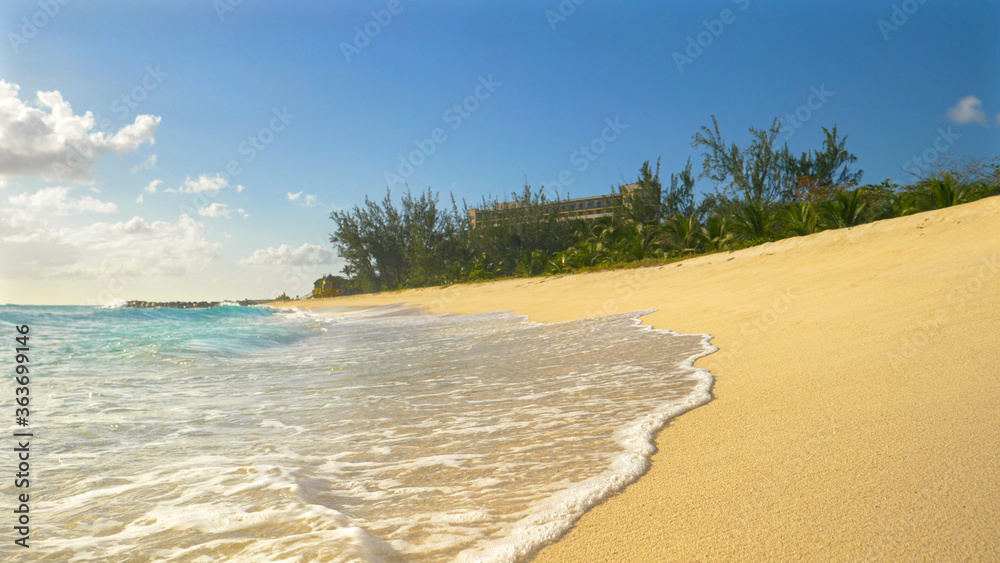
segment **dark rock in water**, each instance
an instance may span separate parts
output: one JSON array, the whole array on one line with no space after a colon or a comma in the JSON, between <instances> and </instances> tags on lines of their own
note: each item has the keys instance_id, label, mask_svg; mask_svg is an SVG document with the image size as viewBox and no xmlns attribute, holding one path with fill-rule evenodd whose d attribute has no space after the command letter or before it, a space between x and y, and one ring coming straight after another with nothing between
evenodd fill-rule
<instances>
[{"instance_id":1,"label":"dark rock in water","mask_svg":"<svg viewBox=\"0 0 1000 563\"><path fill-rule=\"evenodd\" d=\"M164 308L187 309L194 309L209 308L219 306L222 302L197 301L199 302L189 301L155 302L151 301L132 300L127 302L127 308ZM251 300L245 299L235 302L242 306L255 305L271 301L266 299L260 300Z\"/></svg>"}]
</instances>

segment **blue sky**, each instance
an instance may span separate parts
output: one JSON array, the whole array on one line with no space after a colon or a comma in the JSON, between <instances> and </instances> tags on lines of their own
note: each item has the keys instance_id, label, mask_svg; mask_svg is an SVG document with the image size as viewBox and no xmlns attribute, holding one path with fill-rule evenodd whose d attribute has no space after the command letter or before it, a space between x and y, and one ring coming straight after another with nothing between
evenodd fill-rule
<instances>
[{"instance_id":1,"label":"blue sky","mask_svg":"<svg viewBox=\"0 0 1000 563\"><path fill-rule=\"evenodd\" d=\"M1000 156L1000 4L987 1L763 2L759 0L660 3L556 2L265 2L218 0L143 2L5 1L0 7L0 80L19 89L7 89L0 152L0 259L0 302L102 303L114 298L211 299L306 293L315 277L341 268L327 243L330 209L352 207L402 178L414 191L429 188L473 202L485 196L567 179L559 192L575 196L608 193L614 185L634 178L642 162L662 157L663 175L680 170L689 156L701 167L690 138L716 114L726 138L745 143L748 127L767 127L775 116L785 119L784 135L794 153L818 147L824 126L838 125L868 182L908 179L902 167L943 147L956 157ZM58 92L77 118L92 111L94 127L80 134L92 144L81 167L57 177L46 158L65 158L57 149L28 154L56 137L21 139L28 113L53 112L35 99L38 92ZM418 165L399 169L401 157ZM699 191L715 189L703 179Z\"/></svg>"}]
</instances>

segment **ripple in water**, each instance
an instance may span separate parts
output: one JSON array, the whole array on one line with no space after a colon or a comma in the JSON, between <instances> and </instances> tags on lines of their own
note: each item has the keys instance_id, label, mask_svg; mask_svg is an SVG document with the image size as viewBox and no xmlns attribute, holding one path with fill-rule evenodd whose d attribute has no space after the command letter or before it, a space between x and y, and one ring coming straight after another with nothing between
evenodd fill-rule
<instances>
[{"instance_id":1,"label":"ripple in water","mask_svg":"<svg viewBox=\"0 0 1000 563\"><path fill-rule=\"evenodd\" d=\"M636 478L647 468L653 434L671 417L710 400L711 377L691 363L712 350L706 335L683 335L639 326L641 312L544 326L507 314L456 316L319 316L231 311L148 317L123 310L35 317L32 331L39 361L32 391L38 402L37 479L32 481L33 507L45 529L28 558L67 561L143 560L516 561L565 532L584 510ZM61 356L44 358L46 335ZM12 320L11 308L1 308L0 321ZM7 481L0 490L14 493Z\"/></svg>"}]
</instances>

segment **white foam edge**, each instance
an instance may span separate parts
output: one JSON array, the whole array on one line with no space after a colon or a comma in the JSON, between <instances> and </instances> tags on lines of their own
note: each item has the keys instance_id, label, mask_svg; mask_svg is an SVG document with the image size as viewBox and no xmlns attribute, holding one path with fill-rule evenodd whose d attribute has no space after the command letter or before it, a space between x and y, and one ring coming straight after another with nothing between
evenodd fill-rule
<instances>
[{"instance_id":1,"label":"white foam edge","mask_svg":"<svg viewBox=\"0 0 1000 563\"><path fill-rule=\"evenodd\" d=\"M714 380L709 370L693 366L697 360L719 350L709 342L715 337L708 334L680 333L643 324L642 318L656 311L651 309L608 316L630 316L639 329L662 332L680 336L701 336L702 350L686 358L679 366L692 369L691 378L698 382L691 394L682 400L665 401L652 412L641 416L633 423L614 432L618 442L625 450L613 459L609 469L543 501L527 516L508 527L508 535L502 539L487 541L458 554L455 561L486 561L512 563L523 559L563 536L586 511L635 482L649 469L651 455L656 452L655 437L672 419L712 400L711 390ZM527 316L520 316L527 322Z\"/></svg>"},{"instance_id":2,"label":"white foam edge","mask_svg":"<svg viewBox=\"0 0 1000 563\"><path fill-rule=\"evenodd\" d=\"M702 349L681 362L678 366L691 369L691 378L697 381L696 387L687 398L663 402L653 411L641 416L632 423L615 431L616 440L625 450L612 459L609 469L539 503L530 515L504 528L510 531L504 538L482 542L458 554L454 561L486 561L511 563L522 560L562 537L585 512L636 481L649 469L651 455L656 452L655 437L673 418L712 401L711 389L715 381L709 370L693 366L697 360L719 350L709 342L715 337L704 333L681 333L644 324L642 318L654 313L656 308L553 323L532 322L527 315L519 315L510 310L460 315L474 317L511 316L528 325L567 324L608 317L628 317L638 329L683 336L700 336ZM379 318L395 312L404 312L403 316L433 317L454 316L445 314L433 314L406 303L376 306L357 309L331 308L305 310L294 307L280 309L296 316L333 321L337 318Z\"/></svg>"}]
</instances>

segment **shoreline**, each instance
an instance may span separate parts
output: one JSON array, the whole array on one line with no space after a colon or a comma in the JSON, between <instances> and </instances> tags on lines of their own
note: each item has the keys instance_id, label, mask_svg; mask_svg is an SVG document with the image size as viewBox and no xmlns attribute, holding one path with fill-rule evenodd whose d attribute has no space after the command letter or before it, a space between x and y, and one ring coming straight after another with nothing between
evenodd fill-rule
<instances>
[{"instance_id":1,"label":"shoreline","mask_svg":"<svg viewBox=\"0 0 1000 563\"><path fill-rule=\"evenodd\" d=\"M994 338L1000 330L1000 197L972 203L660 266L273 304L304 309L407 303L433 313L468 313L509 310L539 322L555 322L654 308L643 324L687 334L712 334L718 351L695 362L715 379L710 402L676 417L658 435L650 469L633 484L585 513L564 537L536 553L535 561L757 558L1000 558L1000 426L1000 354Z\"/></svg>"}]
</instances>

